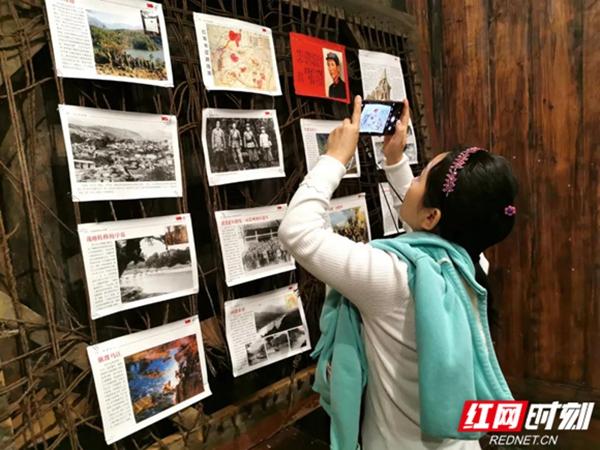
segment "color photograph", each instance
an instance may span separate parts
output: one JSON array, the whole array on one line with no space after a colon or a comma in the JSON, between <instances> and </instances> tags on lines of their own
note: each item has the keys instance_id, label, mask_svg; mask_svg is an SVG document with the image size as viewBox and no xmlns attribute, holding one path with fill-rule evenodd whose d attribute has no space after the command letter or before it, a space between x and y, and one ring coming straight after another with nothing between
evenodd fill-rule
<instances>
[{"instance_id":1,"label":"color photograph","mask_svg":"<svg viewBox=\"0 0 600 450\"><path fill-rule=\"evenodd\" d=\"M197 336L193 334L128 356L124 358L131 401L136 422L138 423L188 399L201 393L204 389L202 376L201 363L199 357Z\"/></svg>"},{"instance_id":2,"label":"color photograph","mask_svg":"<svg viewBox=\"0 0 600 450\"><path fill-rule=\"evenodd\" d=\"M215 85L222 87L252 89L258 91L276 91L276 80L277 74L273 72L271 36L260 33L215 25L206 25Z\"/></svg>"},{"instance_id":3,"label":"color photograph","mask_svg":"<svg viewBox=\"0 0 600 450\"><path fill-rule=\"evenodd\" d=\"M334 232L340 235L348 238L356 242L369 242L369 236L367 226L367 222L365 214L360 207L356 207L330 213L330 220Z\"/></svg>"},{"instance_id":4,"label":"color photograph","mask_svg":"<svg viewBox=\"0 0 600 450\"><path fill-rule=\"evenodd\" d=\"M158 16L141 10L135 10L131 13L126 13L121 9L119 15L108 11L99 11L88 9L87 13L89 26L92 39L97 74L144 79L161 80L167 80L167 74L162 39L160 32Z\"/></svg>"},{"instance_id":5,"label":"color photograph","mask_svg":"<svg viewBox=\"0 0 600 450\"><path fill-rule=\"evenodd\" d=\"M203 81L205 86L209 90L223 90L256 93L270 95L281 95L281 90L273 41L272 31L268 27L244 21L215 15L194 12L193 15Z\"/></svg>"},{"instance_id":6,"label":"color photograph","mask_svg":"<svg viewBox=\"0 0 600 450\"><path fill-rule=\"evenodd\" d=\"M316 138L319 152L319 156L324 155L327 151L327 145L328 141L329 133L316 133ZM353 156L350 161L346 164L347 174L358 174L358 170L356 162L356 158L357 157Z\"/></svg>"},{"instance_id":7,"label":"color photograph","mask_svg":"<svg viewBox=\"0 0 600 450\"><path fill-rule=\"evenodd\" d=\"M325 85L325 96L337 99L347 99L346 84L346 80L344 80L345 72L344 65L345 63L342 52L326 48L323 48L324 61Z\"/></svg>"},{"instance_id":8,"label":"color photograph","mask_svg":"<svg viewBox=\"0 0 600 450\"><path fill-rule=\"evenodd\" d=\"M322 98L345 103L350 102L347 60L345 56L345 46L334 42L295 32L289 32L290 51L292 60L294 91L298 95Z\"/></svg>"}]
</instances>

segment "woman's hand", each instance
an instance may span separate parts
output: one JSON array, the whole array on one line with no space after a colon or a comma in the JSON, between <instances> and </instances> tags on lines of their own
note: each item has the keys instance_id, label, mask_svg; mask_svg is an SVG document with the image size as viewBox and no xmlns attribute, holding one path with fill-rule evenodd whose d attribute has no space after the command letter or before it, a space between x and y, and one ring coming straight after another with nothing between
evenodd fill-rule
<instances>
[{"instance_id":1,"label":"woman's hand","mask_svg":"<svg viewBox=\"0 0 600 450\"><path fill-rule=\"evenodd\" d=\"M402 158L407 139L407 132L409 124L410 115L410 111L408 99L403 100L404 106L400 119L396 123L396 128L393 135L386 135L384 138L383 152L386 160L386 165L392 165L398 163Z\"/></svg>"},{"instance_id":2,"label":"woman's hand","mask_svg":"<svg viewBox=\"0 0 600 450\"><path fill-rule=\"evenodd\" d=\"M339 127L335 128L330 134L328 138L327 149L327 155L336 158L345 166L350 162L355 153L358 141L362 101L361 97L357 95L354 100L353 112L351 119L346 118Z\"/></svg>"}]
</instances>

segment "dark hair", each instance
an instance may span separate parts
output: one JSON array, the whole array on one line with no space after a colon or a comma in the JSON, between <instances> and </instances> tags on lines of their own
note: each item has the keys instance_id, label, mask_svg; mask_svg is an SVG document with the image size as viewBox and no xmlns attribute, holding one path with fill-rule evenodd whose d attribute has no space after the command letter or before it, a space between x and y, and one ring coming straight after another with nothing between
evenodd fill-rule
<instances>
[{"instance_id":1,"label":"dark hair","mask_svg":"<svg viewBox=\"0 0 600 450\"><path fill-rule=\"evenodd\" d=\"M340 64L339 58L336 53L330 52L326 55L326 60L333 60L338 67Z\"/></svg>"},{"instance_id":2,"label":"dark hair","mask_svg":"<svg viewBox=\"0 0 600 450\"><path fill-rule=\"evenodd\" d=\"M464 167L458 171L454 190L447 196L442 190L450 166L459 153L464 150L464 146L451 151L439 162L429 169L422 206L441 210L441 219L433 231L444 239L462 246L468 253L472 260L476 270L476 281L488 291L488 322L497 324L498 318L494 308L487 277L479 264L479 256L481 252L505 239L513 228L515 216L506 215L504 209L513 204L519 188L508 161L504 158L486 151L481 151L471 154Z\"/></svg>"}]
</instances>

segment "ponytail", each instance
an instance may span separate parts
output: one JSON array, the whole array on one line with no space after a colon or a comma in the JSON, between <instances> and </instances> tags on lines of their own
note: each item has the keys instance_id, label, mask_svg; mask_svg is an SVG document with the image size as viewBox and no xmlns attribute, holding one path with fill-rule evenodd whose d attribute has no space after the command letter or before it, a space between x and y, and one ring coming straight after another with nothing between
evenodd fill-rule
<instances>
[{"instance_id":1,"label":"ponytail","mask_svg":"<svg viewBox=\"0 0 600 450\"><path fill-rule=\"evenodd\" d=\"M489 279L487 275L481 266L479 262L479 252L475 255L470 254L470 256L475 268L475 278L476 282L484 288L487 292L487 319L491 329L493 329L499 326L499 316L498 312L495 307L492 293L490 289L489 283Z\"/></svg>"}]
</instances>

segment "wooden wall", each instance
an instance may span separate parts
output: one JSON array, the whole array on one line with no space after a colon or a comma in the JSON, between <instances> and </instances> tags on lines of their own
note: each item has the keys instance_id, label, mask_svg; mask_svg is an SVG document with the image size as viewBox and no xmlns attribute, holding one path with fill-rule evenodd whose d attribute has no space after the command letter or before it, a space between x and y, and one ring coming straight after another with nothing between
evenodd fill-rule
<instances>
[{"instance_id":1,"label":"wooden wall","mask_svg":"<svg viewBox=\"0 0 600 450\"><path fill-rule=\"evenodd\" d=\"M600 39L600 2L591 0L451 0L412 0L406 2L407 8L416 18L419 29L421 66L425 76L430 72L431 78L424 86L429 115L433 118L432 142L442 150L458 144L472 144L486 147L510 160L520 183L517 226L508 239L488 254L492 260L491 282L500 306L502 326L496 333L496 344L502 366L509 377L515 395L528 400L600 400L600 258L598 205L600 198L599 182L600 148ZM593 442L597 449L600 445L600 430L587 435ZM595 417L600 417L600 405L596 405Z\"/></svg>"}]
</instances>

